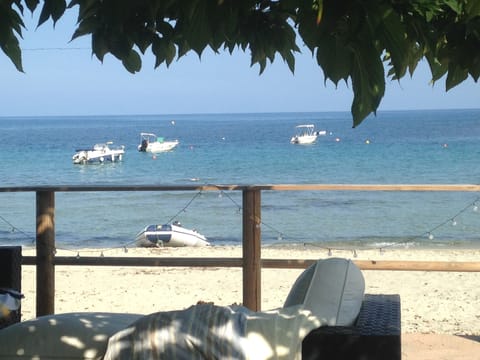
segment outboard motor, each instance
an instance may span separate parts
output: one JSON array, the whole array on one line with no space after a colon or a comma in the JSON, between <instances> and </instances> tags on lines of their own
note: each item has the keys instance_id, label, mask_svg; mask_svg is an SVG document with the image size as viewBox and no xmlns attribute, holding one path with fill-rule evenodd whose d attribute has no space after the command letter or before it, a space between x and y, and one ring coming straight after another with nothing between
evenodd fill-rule
<instances>
[{"instance_id":1,"label":"outboard motor","mask_svg":"<svg viewBox=\"0 0 480 360\"><path fill-rule=\"evenodd\" d=\"M142 152L146 152L146 149L148 145L148 141L145 139L143 139L141 143L141 145L139 151Z\"/></svg>"}]
</instances>

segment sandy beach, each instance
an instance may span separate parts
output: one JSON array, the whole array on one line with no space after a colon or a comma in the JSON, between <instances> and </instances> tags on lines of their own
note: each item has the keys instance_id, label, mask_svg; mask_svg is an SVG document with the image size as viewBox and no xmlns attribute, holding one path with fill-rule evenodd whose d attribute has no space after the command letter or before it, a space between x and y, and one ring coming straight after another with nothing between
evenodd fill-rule
<instances>
[{"instance_id":1,"label":"sandy beach","mask_svg":"<svg viewBox=\"0 0 480 360\"><path fill-rule=\"evenodd\" d=\"M163 310L181 309L201 301L213 302L219 306L242 302L242 270L238 268L97 267L57 266L56 271L56 290L55 313L86 311L126 312L146 314ZM480 333L480 273L474 272L379 271L363 270L367 293L401 294L402 335L402 350L404 359L423 359L444 344L443 354L448 355L448 349L460 347L465 350L472 346L477 355L480 348L478 337ZM477 261L480 257L480 250L439 250L391 249L382 253L377 250L356 250L356 258L351 251L335 251L330 255L323 249L307 247L294 248L262 247L262 258L320 259L332 256L363 260L456 261ZM242 257L242 247L211 247L204 248L150 248L104 250L103 256L206 257ZM302 270L298 269L262 269L262 310L281 307L293 283ZM22 273L22 292L26 295L22 305L22 321L35 316L35 292L36 286L35 267L24 265ZM101 256L102 250L78 250L79 256ZM75 256L77 252L58 250L57 255ZM455 357L449 356L444 359L462 359L462 353L457 351ZM443 339L441 344L430 346L434 339ZM24 250L23 255L34 255L34 250ZM419 357L421 349L430 350L425 352L425 356Z\"/></svg>"}]
</instances>

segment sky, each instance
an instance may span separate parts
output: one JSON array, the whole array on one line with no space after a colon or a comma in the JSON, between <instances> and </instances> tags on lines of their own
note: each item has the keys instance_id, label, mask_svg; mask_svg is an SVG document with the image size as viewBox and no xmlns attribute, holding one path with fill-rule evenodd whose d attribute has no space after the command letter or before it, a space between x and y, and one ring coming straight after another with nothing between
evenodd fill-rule
<instances>
[{"instance_id":1,"label":"sky","mask_svg":"<svg viewBox=\"0 0 480 360\"><path fill-rule=\"evenodd\" d=\"M337 88L332 82L325 83L323 73L307 48L296 59L295 74L291 73L285 62L279 57L260 75L258 65L251 67L249 52L235 51L232 56L228 53L215 54L207 49L201 58L193 52L172 63L168 69L164 64L154 70L154 58L148 49L143 58L142 70L136 74L129 74L118 59L106 54L103 64L91 54L90 37L82 37L70 42L75 26L76 17L70 9L54 28L51 20L36 29L39 11L31 16L26 10L24 20L27 27L20 42L22 48L24 73L19 72L5 55L0 51L0 116L100 115L225 113L350 111L353 94L352 89L342 82ZM471 78L450 91L445 91L444 78L431 87L428 67L422 61L411 79L408 75L399 82L387 80L386 93L377 111L427 109L480 108L480 87Z\"/></svg>"}]
</instances>

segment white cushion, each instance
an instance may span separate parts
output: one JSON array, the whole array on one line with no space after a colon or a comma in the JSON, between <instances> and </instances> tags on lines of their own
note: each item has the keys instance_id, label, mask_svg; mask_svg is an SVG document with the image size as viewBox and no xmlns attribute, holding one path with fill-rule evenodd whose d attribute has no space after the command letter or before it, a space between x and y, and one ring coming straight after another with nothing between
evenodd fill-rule
<instances>
[{"instance_id":1,"label":"white cushion","mask_svg":"<svg viewBox=\"0 0 480 360\"><path fill-rule=\"evenodd\" d=\"M0 330L0 359L23 359L48 360L71 359L102 359L107 347L108 340L111 335L124 328L142 316L137 314L89 313L69 313L45 316L15 324Z\"/></svg>"},{"instance_id":2,"label":"white cushion","mask_svg":"<svg viewBox=\"0 0 480 360\"><path fill-rule=\"evenodd\" d=\"M363 299L365 287L364 279L360 270L352 261L341 258L327 258L329 259L319 260L303 272L294 284L283 307L303 304L305 309L309 310L321 320L322 324L333 326L351 326L357 317L361 307Z\"/></svg>"}]
</instances>

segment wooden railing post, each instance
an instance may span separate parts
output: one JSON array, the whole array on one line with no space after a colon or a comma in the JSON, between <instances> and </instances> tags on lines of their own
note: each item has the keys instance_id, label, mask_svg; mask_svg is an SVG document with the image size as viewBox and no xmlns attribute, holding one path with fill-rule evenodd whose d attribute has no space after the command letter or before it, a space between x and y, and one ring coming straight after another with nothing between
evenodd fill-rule
<instances>
[{"instance_id":1,"label":"wooden railing post","mask_svg":"<svg viewBox=\"0 0 480 360\"><path fill-rule=\"evenodd\" d=\"M36 265L36 315L39 316L54 314L55 273L54 264L55 240L55 224L54 220L55 206L55 193L52 191L36 191L36 256L37 260Z\"/></svg>"},{"instance_id":2,"label":"wooden railing post","mask_svg":"<svg viewBox=\"0 0 480 360\"><path fill-rule=\"evenodd\" d=\"M247 189L243 191L243 305L254 311L261 311L261 194L260 190Z\"/></svg>"}]
</instances>

